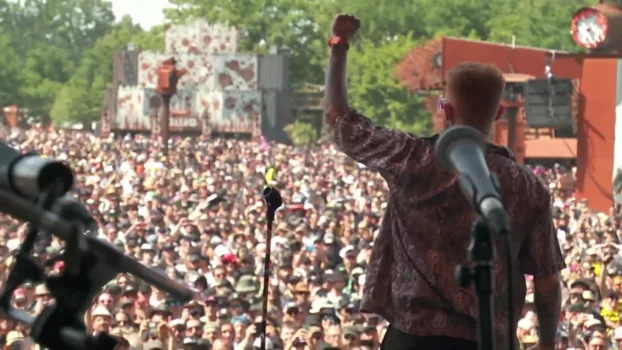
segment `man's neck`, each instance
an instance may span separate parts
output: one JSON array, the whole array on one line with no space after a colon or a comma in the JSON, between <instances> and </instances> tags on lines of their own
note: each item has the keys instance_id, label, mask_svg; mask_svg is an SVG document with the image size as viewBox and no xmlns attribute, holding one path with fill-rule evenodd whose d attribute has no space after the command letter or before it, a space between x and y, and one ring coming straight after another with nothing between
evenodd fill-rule
<instances>
[{"instance_id":1,"label":"man's neck","mask_svg":"<svg viewBox=\"0 0 622 350\"><path fill-rule=\"evenodd\" d=\"M448 128L452 127L453 126L465 126L473 128L480 132L483 138L486 142L491 142L492 140L492 125L490 128L486 129L467 124L467 123L460 122L457 122L453 123L448 123Z\"/></svg>"}]
</instances>

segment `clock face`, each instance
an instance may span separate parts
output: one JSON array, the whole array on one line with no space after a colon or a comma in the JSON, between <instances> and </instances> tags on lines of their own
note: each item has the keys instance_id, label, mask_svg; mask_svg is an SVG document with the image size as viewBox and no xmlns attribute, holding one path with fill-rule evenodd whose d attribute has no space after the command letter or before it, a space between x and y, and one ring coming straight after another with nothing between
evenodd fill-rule
<instances>
[{"instance_id":1,"label":"clock face","mask_svg":"<svg viewBox=\"0 0 622 350\"><path fill-rule=\"evenodd\" d=\"M599 10L590 8L585 8L578 11L573 18L572 23L572 28L571 32L575 41L579 46L590 49L596 48L603 44L607 38L608 30L608 25L607 18Z\"/></svg>"}]
</instances>

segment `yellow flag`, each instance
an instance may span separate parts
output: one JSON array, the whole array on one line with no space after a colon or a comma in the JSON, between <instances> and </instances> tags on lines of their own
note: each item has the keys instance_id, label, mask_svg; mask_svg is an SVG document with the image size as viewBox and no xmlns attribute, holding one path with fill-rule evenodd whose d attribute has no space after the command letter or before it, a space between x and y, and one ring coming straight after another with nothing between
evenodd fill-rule
<instances>
[{"instance_id":1,"label":"yellow flag","mask_svg":"<svg viewBox=\"0 0 622 350\"><path fill-rule=\"evenodd\" d=\"M275 170L274 168L270 168L267 172L265 176L266 185L272 182L274 178L275 174Z\"/></svg>"}]
</instances>

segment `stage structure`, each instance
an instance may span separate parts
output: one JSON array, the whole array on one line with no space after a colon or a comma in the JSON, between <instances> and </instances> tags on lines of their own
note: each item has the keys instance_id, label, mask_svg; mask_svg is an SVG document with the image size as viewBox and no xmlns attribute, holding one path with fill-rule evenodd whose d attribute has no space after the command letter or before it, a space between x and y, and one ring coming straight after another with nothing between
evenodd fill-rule
<instances>
[{"instance_id":1,"label":"stage structure","mask_svg":"<svg viewBox=\"0 0 622 350\"><path fill-rule=\"evenodd\" d=\"M577 152L572 148L575 143L571 135L578 111L578 99L575 93L577 83L572 75L575 65L566 63L562 64L550 59L548 50L526 47L499 44L448 37L429 42L414 50L400 62L396 69L396 76L409 91L427 94L428 106L433 114L433 119L436 132L444 128L444 118L436 108L436 101L441 97L446 73L453 68L463 62L481 62L493 64L501 69L506 80L506 87L503 102L507 113L495 124L494 143L510 148L521 163L526 157L547 158L573 158ZM533 151L542 140L557 147L545 147L551 151L548 155ZM555 138L557 130L563 131L571 138ZM547 72L547 68L556 75L552 78Z\"/></svg>"},{"instance_id":2,"label":"stage structure","mask_svg":"<svg viewBox=\"0 0 622 350\"><path fill-rule=\"evenodd\" d=\"M178 80L176 94L170 98L170 115L168 124L171 134L243 134L256 136L263 133L268 139L290 121L289 55L285 53L261 55L239 52L239 28L213 24L200 20L189 24L169 26L165 33L165 52L142 51L131 45L115 54L114 61L113 86L106 91L102 113L102 130L104 134L110 132L150 132L154 135L160 135L162 122L155 122L163 117L163 104L156 102L159 70L163 63L174 58L176 69L187 72Z\"/></svg>"},{"instance_id":3,"label":"stage structure","mask_svg":"<svg viewBox=\"0 0 622 350\"><path fill-rule=\"evenodd\" d=\"M573 38L580 47L590 51L584 55L513 45L498 44L447 37L430 42L413 50L396 68L396 76L406 88L413 92L424 93L428 96L428 106L434 114L434 124L438 131L443 127L443 118L435 108L437 99L441 97L445 74L461 62L481 62L497 65L505 74L507 86L503 102L507 111L495 127L494 143L511 148L519 161L577 159L577 197L587 199L591 208L608 213L614 197L622 192L622 10L620 4L602 1L593 7L579 9L569 21Z\"/></svg>"}]
</instances>

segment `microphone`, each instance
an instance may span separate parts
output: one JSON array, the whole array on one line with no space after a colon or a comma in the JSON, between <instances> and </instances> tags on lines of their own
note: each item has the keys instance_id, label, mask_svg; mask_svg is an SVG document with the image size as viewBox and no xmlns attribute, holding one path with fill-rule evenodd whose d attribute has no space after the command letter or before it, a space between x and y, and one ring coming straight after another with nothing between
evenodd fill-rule
<instances>
[{"instance_id":1,"label":"microphone","mask_svg":"<svg viewBox=\"0 0 622 350\"><path fill-rule=\"evenodd\" d=\"M62 196L70 190L74 182L74 177L71 169L66 165L61 162L52 159L44 158L32 153L28 154L21 154L16 150L4 142L0 142L0 188L6 189L23 197L31 199L35 199L39 197L42 191L49 190L54 191L53 195L57 197Z\"/></svg>"},{"instance_id":2,"label":"microphone","mask_svg":"<svg viewBox=\"0 0 622 350\"><path fill-rule=\"evenodd\" d=\"M268 207L267 214L267 221L271 223L274 219L275 213L278 208L282 206L283 202L282 203L282 198L279 192L275 189L270 187L266 187L263 192L263 196L266 203Z\"/></svg>"},{"instance_id":3,"label":"microphone","mask_svg":"<svg viewBox=\"0 0 622 350\"><path fill-rule=\"evenodd\" d=\"M457 173L460 186L463 192L467 197L475 211L481 216L492 231L502 234L507 234L510 230L509 219L500 198L498 181L495 175L490 173L484 157L484 149L486 145L481 135L476 129L465 126L455 126L450 128L441 135L437 141L435 149L435 156L437 161L444 169Z\"/></svg>"}]
</instances>

